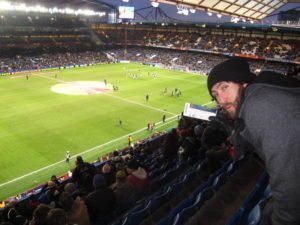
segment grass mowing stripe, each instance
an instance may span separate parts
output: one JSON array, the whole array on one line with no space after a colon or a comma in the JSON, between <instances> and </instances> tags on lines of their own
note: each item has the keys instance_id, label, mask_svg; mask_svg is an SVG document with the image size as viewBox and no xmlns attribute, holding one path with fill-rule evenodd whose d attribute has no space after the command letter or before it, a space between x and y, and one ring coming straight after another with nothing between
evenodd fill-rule
<instances>
[{"instance_id":1,"label":"grass mowing stripe","mask_svg":"<svg viewBox=\"0 0 300 225\"><path fill-rule=\"evenodd\" d=\"M129 135L137 134L138 133L143 131L147 129L148 128L142 128L136 131L132 132L117 138L105 143L94 147L86 150L71 157L72 158L76 158L77 156L86 154L90 152L98 149L105 146L118 141L125 138ZM2 187L6 185L24 178L42 171L54 166L55 166L61 163L65 163L65 160L62 160L47 166L31 172L29 173L14 179L4 183L0 184L0 187ZM175 115L175 116L168 118L166 123L158 122L158 127L156 128L159 128L173 121L177 118L178 115Z\"/></svg>"}]
</instances>

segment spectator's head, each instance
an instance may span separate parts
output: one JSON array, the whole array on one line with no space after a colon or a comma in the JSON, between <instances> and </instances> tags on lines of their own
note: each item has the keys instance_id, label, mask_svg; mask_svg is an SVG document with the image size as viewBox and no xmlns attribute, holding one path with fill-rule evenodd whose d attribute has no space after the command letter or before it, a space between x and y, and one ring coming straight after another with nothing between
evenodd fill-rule
<instances>
[{"instance_id":1,"label":"spectator's head","mask_svg":"<svg viewBox=\"0 0 300 225\"><path fill-rule=\"evenodd\" d=\"M77 156L76 161L76 165L79 165L83 163L84 162L82 156Z\"/></svg>"},{"instance_id":2,"label":"spectator's head","mask_svg":"<svg viewBox=\"0 0 300 225\"><path fill-rule=\"evenodd\" d=\"M66 212L70 211L73 205L74 200L73 199L70 195L69 193L65 192L64 192L60 194L59 199L59 204Z\"/></svg>"},{"instance_id":3,"label":"spectator's head","mask_svg":"<svg viewBox=\"0 0 300 225\"><path fill-rule=\"evenodd\" d=\"M127 171L129 174L138 169L139 167L139 163L135 160L133 159L129 161L127 165Z\"/></svg>"},{"instance_id":4,"label":"spectator's head","mask_svg":"<svg viewBox=\"0 0 300 225\"><path fill-rule=\"evenodd\" d=\"M3 211L2 216L5 221L14 221L15 217L16 219L17 213L17 212L14 207L6 207Z\"/></svg>"},{"instance_id":5,"label":"spectator's head","mask_svg":"<svg viewBox=\"0 0 300 225\"><path fill-rule=\"evenodd\" d=\"M196 137L200 138L201 137L205 127L203 124L199 124L195 126L194 129L194 133Z\"/></svg>"},{"instance_id":6,"label":"spectator's head","mask_svg":"<svg viewBox=\"0 0 300 225\"><path fill-rule=\"evenodd\" d=\"M56 175L52 175L50 179L52 181L57 181L58 179Z\"/></svg>"},{"instance_id":7,"label":"spectator's head","mask_svg":"<svg viewBox=\"0 0 300 225\"><path fill-rule=\"evenodd\" d=\"M93 187L96 189L106 186L106 182L104 176L100 174L96 174L93 179Z\"/></svg>"},{"instance_id":8,"label":"spectator's head","mask_svg":"<svg viewBox=\"0 0 300 225\"><path fill-rule=\"evenodd\" d=\"M127 179L127 175L124 171L120 170L116 173L116 182L119 184L125 183Z\"/></svg>"},{"instance_id":9,"label":"spectator's head","mask_svg":"<svg viewBox=\"0 0 300 225\"><path fill-rule=\"evenodd\" d=\"M112 172L111 171L111 166L110 165L106 163L102 168L102 173L105 174Z\"/></svg>"},{"instance_id":10,"label":"spectator's head","mask_svg":"<svg viewBox=\"0 0 300 225\"><path fill-rule=\"evenodd\" d=\"M63 209L55 208L50 210L47 216L47 224L50 225L67 225L67 219L65 211Z\"/></svg>"},{"instance_id":11,"label":"spectator's head","mask_svg":"<svg viewBox=\"0 0 300 225\"><path fill-rule=\"evenodd\" d=\"M242 103L244 90L248 83L252 82L256 77L256 75L250 72L249 65L246 61L239 59L234 58L223 62L214 67L211 71L208 77L207 84L208 90L210 94L218 103L226 113L228 117L232 119L236 118L240 107Z\"/></svg>"},{"instance_id":12,"label":"spectator's head","mask_svg":"<svg viewBox=\"0 0 300 225\"><path fill-rule=\"evenodd\" d=\"M64 187L64 191L70 194L72 194L76 189L76 185L74 183L70 182L71 183L67 183Z\"/></svg>"},{"instance_id":13,"label":"spectator's head","mask_svg":"<svg viewBox=\"0 0 300 225\"><path fill-rule=\"evenodd\" d=\"M114 157L119 156L119 153L116 149L113 153L113 155Z\"/></svg>"},{"instance_id":14,"label":"spectator's head","mask_svg":"<svg viewBox=\"0 0 300 225\"><path fill-rule=\"evenodd\" d=\"M48 205L44 204L39 204L35 210L34 210L33 214L33 218L30 224L39 225L45 224L45 222L47 215L50 210L50 207Z\"/></svg>"},{"instance_id":15,"label":"spectator's head","mask_svg":"<svg viewBox=\"0 0 300 225\"><path fill-rule=\"evenodd\" d=\"M56 183L53 181L49 181L47 182L47 186L46 190L53 189L57 188L56 187Z\"/></svg>"}]
</instances>

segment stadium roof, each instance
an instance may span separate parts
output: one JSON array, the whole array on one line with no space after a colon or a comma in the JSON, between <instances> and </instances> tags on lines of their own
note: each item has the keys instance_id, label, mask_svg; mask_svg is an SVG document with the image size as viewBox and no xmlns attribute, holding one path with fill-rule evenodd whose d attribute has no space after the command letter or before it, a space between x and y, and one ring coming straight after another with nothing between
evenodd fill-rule
<instances>
[{"instance_id":1,"label":"stadium roof","mask_svg":"<svg viewBox=\"0 0 300 225\"><path fill-rule=\"evenodd\" d=\"M203 10L209 12L220 13L220 14L256 20L262 19L269 15L276 10L288 2L288 0L150 0L156 2L176 5L179 7L185 7Z\"/></svg>"}]
</instances>

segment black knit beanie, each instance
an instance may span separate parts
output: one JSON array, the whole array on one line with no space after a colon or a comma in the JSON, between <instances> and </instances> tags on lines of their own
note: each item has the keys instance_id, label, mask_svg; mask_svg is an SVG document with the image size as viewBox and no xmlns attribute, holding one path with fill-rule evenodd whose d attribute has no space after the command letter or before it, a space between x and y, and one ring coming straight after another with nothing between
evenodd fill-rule
<instances>
[{"instance_id":1,"label":"black knit beanie","mask_svg":"<svg viewBox=\"0 0 300 225\"><path fill-rule=\"evenodd\" d=\"M210 94L212 96L211 90L214 85L219 82L224 81L231 81L237 83L244 83L244 82L248 83L252 81L256 78L255 74L250 72L249 66L248 62L242 59L238 58L234 58L227 60L217 65L213 68L209 74L207 82L207 87Z\"/></svg>"}]
</instances>

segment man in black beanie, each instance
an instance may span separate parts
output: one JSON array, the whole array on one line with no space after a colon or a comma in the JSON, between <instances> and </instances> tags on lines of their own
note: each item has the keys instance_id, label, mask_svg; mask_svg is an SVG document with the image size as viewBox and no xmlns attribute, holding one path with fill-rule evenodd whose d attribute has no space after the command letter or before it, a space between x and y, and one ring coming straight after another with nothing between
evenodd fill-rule
<instances>
[{"instance_id":1,"label":"man in black beanie","mask_svg":"<svg viewBox=\"0 0 300 225\"><path fill-rule=\"evenodd\" d=\"M299 205L300 199L300 104L300 89L297 83L289 82L282 76L275 73L273 74L263 72L261 77L257 77L250 71L248 62L238 59L230 59L212 68L208 77L207 84L208 90L211 95L217 102L229 120L230 121L242 121L243 125L238 129L233 129L231 133L236 150L243 145L240 142L250 143L260 157L265 163L267 171L270 177L270 183L272 191L273 201L265 211L263 218L263 225L300 225L300 209ZM223 120L222 124L230 124Z\"/></svg>"}]
</instances>

